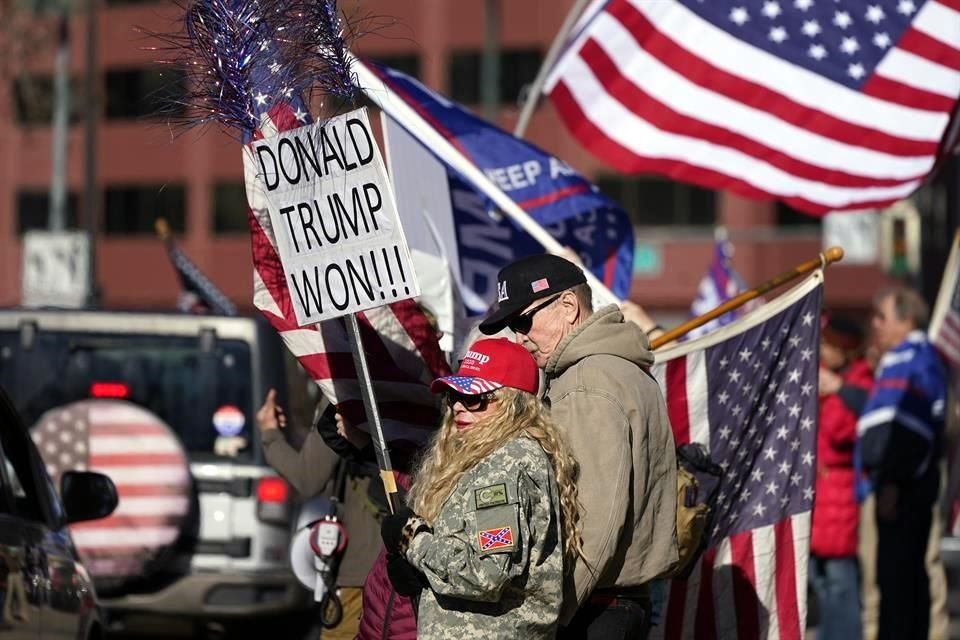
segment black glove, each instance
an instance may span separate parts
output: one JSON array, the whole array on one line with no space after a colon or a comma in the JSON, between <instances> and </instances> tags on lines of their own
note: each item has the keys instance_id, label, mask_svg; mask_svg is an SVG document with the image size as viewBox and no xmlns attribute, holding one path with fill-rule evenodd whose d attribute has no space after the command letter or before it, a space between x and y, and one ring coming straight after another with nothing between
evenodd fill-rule
<instances>
[{"instance_id":1,"label":"black glove","mask_svg":"<svg viewBox=\"0 0 960 640\"><path fill-rule=\"evenodd\" d=\"M416 597L424 587L429 586L425 576L421 573L406 559L396 554L388 553L386 557L387 574L396 592L400 595L408 597Z\"/></svg>"},{"instance_id":2,"label":"black glove","mask_svg":"<svg viewBox=\"0 0 960 640\"><path fill-rule=\"evenodd\" d=\"M387 553L396 555L400 553L401 540L403 539L403 531L408 521L415 513L408 507L404 506L399 508L397 512L393 514L388 514L384 516L381 524L381 534Z\"/></svg>"}]
</instances>

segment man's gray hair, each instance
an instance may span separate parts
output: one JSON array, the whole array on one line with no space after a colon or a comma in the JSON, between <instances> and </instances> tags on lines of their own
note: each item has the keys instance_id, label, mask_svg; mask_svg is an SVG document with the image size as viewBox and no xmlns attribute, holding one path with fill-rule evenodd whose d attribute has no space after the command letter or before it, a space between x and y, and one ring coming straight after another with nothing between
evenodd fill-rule
<instances>
[{"instance_id":1,"label":"man's gray hair","mask_svg":"<svg viewBox=\"0 0 960 640\"><path fill-rule=\"evenodd\" d=\"M892 297L894 310L897 319L903 321L907 320L911 321L915 329L925 330L929 322L930 310L928 304L916 290L904 285L893 285L880 290L874 297L874 304L877 306L888 297Z\"/></svg>"}]
</instances>

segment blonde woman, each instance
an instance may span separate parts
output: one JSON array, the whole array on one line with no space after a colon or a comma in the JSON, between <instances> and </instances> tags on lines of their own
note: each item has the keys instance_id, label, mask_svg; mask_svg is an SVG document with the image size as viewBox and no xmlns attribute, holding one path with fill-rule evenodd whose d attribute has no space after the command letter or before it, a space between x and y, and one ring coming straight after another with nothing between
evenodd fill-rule
<instances>
[{"instance_id":1,"label":"blonde woman","mask_svg":"<svg viewBox=\"0 0 960 640\"><path fill-rule=\"evenodd\" d=\"M425 586L419 605L418 639L443 638L554 638L563 594L564 572L581 547L577 527L576 463L549 418L548 412L537 398L538 368L527 350L506 339L485 339L472 344L455 375L435 380L431 389L445 392L447 408L443 423L415 476L408 503L414 508L386 518L381 529L387 550L392 555L390 575L400 593L410 590L412 580Z\"/></svg>"}]
</instances>

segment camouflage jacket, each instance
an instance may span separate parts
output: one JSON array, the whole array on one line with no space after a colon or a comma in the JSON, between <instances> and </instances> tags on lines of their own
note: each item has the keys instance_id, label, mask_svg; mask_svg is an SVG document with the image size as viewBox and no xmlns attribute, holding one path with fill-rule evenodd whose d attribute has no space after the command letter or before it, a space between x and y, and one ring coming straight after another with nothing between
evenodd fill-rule
<instances>
[{"instance_id":1,"label":"camouflage jacket","mask_svg":"<svg viewBox=\"0 0 960 640\"><path fill-rule=\"evenodd\" d=\"M487 638L551 638L555 637L563 590L563 560L558 489L549 459L537 442L523 435L508 442L465 474L444 504L433 525L433 531L416 534L407 553L408 560L427 577L431 588L424 591L419 605L418 634L419 640Z\"/></svg>"}]
</instances>

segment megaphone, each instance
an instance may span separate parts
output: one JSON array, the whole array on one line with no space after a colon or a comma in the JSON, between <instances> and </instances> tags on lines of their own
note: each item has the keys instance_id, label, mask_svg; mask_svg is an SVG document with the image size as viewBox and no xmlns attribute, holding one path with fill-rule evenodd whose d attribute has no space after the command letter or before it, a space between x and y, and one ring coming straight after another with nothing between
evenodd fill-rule
<instances>
[{"instance_id":1,"label":"megaphone","mask_svg":"<svg viewBox=\"0 0 960 640\"><path fill-rule=\"evenodd\" d=\"M347 545L347 534L337 515L334 502L327 497L315 497L304 502L301 506L290 547L290 561L293 572L298 581L313 592L315 601L322 604L322 623L329 628L336 625L342 615L342 608L334 590L334 579L336 567ZM334 605L333 615L328 615L328 605Z\"/></svg>"}]
</instances>

